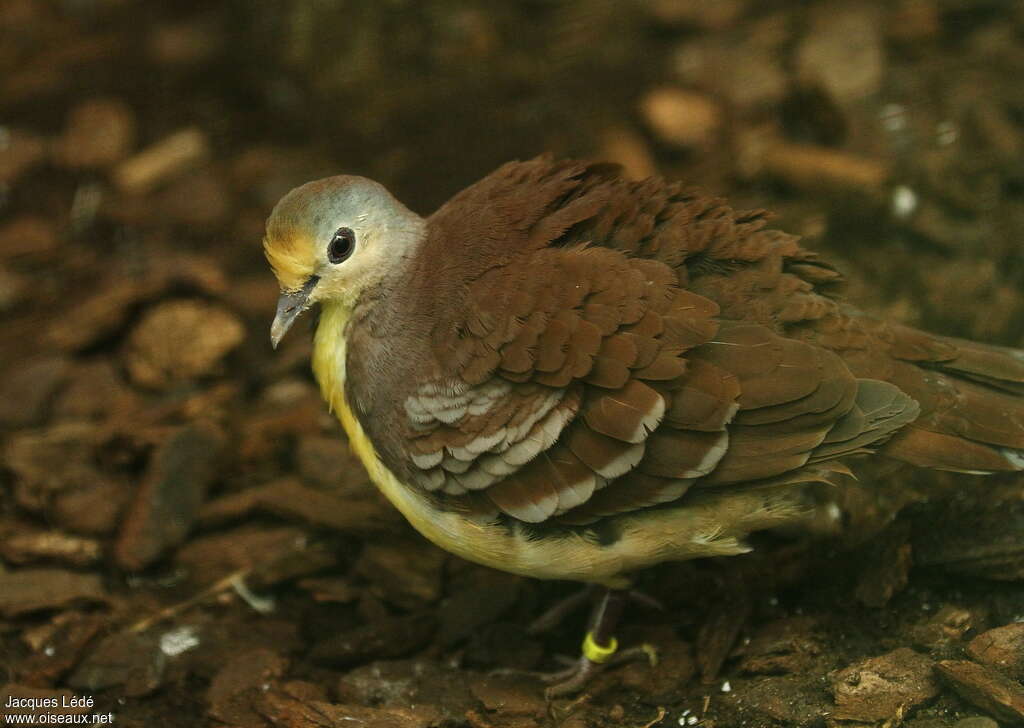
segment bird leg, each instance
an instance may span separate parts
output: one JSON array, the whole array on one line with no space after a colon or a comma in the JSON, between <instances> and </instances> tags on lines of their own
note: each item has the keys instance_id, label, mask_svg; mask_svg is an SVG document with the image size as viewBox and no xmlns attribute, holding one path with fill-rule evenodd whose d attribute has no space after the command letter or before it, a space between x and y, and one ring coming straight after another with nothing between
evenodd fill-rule
<instances>
[{"instance_id":1,"label":"bird leg","mask_svg":"<svg viewBox=\"0 0 1024 728\"><path fill-rule=\"evenodd\" d=\"M588 602L597 602L608 589L594 584L590 584L560 600L531 622L527 629L527 633L531 635L538 635L550 631L560 624L567 616ZM660 611L665 611L665 607L659 600L644 592L634 589L628 589L615 592L624 596L626 600Z\"/></svg>"},{"instance_id":2,"label":"bird leg","mask_svg":"<svg viewBox=\"0 0 1024 728\"><path fill-rule=\"evenodd\" d=\"M596 585L590 584L581 589L558 601L537 618L531 622L527 629L528 634L535 635L550 631L563 621L566 617L584 604L593 600L598 588Z\"/></svg>"},{"instance_id":3,"label":"bird leg","mask_svg":"<svg viewBox=\"0 0 1024 728\"><path fill-rule=\"evenodd\" d=\"M586 686L594 676L607 667L636 659L647 659L652 665L656 663L656 654L652 646L645 645L620 651L614 633L626 604L631 596L630 591L605 588L591 615L590 626L583 643L582 654L568 669L544 676L543 680L551 686L546 690L547 697L553 698L576 693Z\"/></svg>"}]
</instances>

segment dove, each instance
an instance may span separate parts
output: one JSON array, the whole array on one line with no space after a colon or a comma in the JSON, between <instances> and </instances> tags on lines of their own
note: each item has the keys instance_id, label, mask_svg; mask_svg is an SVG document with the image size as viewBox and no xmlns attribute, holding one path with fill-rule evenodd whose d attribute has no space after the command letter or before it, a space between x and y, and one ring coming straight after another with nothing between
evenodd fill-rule
<instances>
[{"instance_id":1,"label":"dove","mask_svg":"<svg viewBox=\"0 0 1024 728\"><path fill-rule=\"evenodd\" d=\"M792 235L770 228L766 211L735 211L724 201L675 181L625 179L615 165L542 157L508 163L457 194L427 218L412 212L372 179L342 175L307 183L284 196L268 218L263 249L282 291L270 336L275 346L305 310L317 306L312 368L328 406L335 412L371 479L414 528L443 549L470 561L530 578L581 581L599 592L580 658L553 680L552 695L579 691L598 670L639 651L618 649L615 631L635 572L658 563L745 553L751 533L812 523L819 513L821 491L849 476L854 458L883 457L926 468L969 473L1024 471L1024 351L931 334L865 314L841 297L842 273Z\"/></svg>"}]
</instances>

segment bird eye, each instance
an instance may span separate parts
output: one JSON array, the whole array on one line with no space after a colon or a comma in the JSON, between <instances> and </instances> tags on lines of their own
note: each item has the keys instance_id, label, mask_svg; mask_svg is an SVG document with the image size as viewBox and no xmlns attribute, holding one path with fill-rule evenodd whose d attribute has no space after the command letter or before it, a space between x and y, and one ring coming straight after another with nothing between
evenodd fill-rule
<instances>
[{"instance_id":1,"label":"bird eye","mask_svg":"<svg viewBox=\"0 0 1024 728\"><path fill-rule=\"evenodd\" d=\"M354 231L346 227L340 227L333 235L328 247L328 259L333 264L338 264L349 258L354 251L355 245L355 235Z\"/></svg>"}]
</instances>

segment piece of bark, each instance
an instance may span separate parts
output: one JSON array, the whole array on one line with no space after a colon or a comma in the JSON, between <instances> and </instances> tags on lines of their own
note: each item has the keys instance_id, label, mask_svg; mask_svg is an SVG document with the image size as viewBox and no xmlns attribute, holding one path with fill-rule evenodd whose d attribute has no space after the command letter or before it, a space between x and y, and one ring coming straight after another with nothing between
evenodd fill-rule
<instances>
[{"instance_id":1,"label":"piece of bark","mask_svg":"<svg viewBox=\"0 0 1024 728\"><path fill-rule=\"evenodd\" d=\"M813 13L809 31L796 48L795 63L798 78L805 84L820 84L839 102L855 102L874 95L881 86L885 71L885 55L878 14L867 5L822 5Z\"/></svg>"},{"instance_id":2,"label":"piece of bark","mask_svg":"<svg viewBox=\"0 0 1024 728\"><path fill-rule=\"evenodd\" d=\"M209 503L201 512L201 522L210 524L241 517L256 510L267 512L313 525L343 532L372 533L384 530L393 531L398 521L388 506L374 498L359 500L339 497L333 493L306 487L294 478L286 477L267 484L224 496Z\"/></svg>"},{"instance_id":3,"label":"piece of bark","mask_svg":"<svg viewBox=\"0 0 1024 728\"><path fill-rule=\"evenodd\" d=\"M133 382L146 387L160 389L169 387L179 382L213 374L219 369L222 359L242 342L245 335L245 328L235 315L223 307L196 300L178 300L159 304L145 314L130 336L126 353L126 365Z\"/></svg>"},{"instance_id":4,"label":"piece of bark","mask_svg":"<svg viewBox=\"0 0 1024 728\"><path fill-rule=\"evenodd\" d=\"M971 661L951 661L938 662L937 672L964 699L999 720L1014 724L1024 722L1024 688L1018 683L990 668Z\"/></svg>"},{"instance_id":5,"label":"piece of bark","mask_svg":"<svg viewBox=\"0 0 1024 728\"><path fill-rule=\"evenodd\" d=\"M120 163L114 170L114 181L122 191L133 193L142 193L162 182L198 165L209 156L209 145L205 135L198 127L190 127L174 133Z\"/></svg>"},{"instance_id":6,"label":"piece of bark","mask_svg":"<svg viewBox=\"0 0 1024 728\"><path fill-rule=\"evenodd\" d=\"M92 692L117 687L125 696L138 697L152 693L162 684L168 657L160 648L156 635L123 631L106 636L91 650L67 679L67 684L76 689Z\"/></svg>"},{"instance_id":7,"label":"piece of bark","mask_svg":"<svg viewBox=\"0 0 1024 728\"><path fill-rule=\"evenodd\" d=\"M18 258L41 259L52 254L58 243L58 237L54 224L45 218L34 215L24 215L13 219L0 227L0 259L11 259Z\"/></svg>"},{"instance_id":8,"label":"piece of bark","mask_svg":"<svg viewBox=\"0 0 1024 728\"><path fill-rule=\"evenodd\" d=\"M355 571L371 581L371 589L376 596L405 609L415 609L434 602L440 597L442 572L446 558L445 553L426 541L395 538L386 542L368 543L354 566Z\"/></svg>"},{"instance_id":9,"label":"piece of bark","mask_svg":"<svg viewBox=\"0 0 1024 728\"><path fill-rule=\"evenodd\" d=\"M933 676L934 663L927 657L907 648L901 648L883 655L867 659L838 671L829 676L836 705L832 717L838 720L857 721L867 723L884 720L901 720L909 711L935 697L940 690Z\"/></svg>"},{"instance_id":10,"label":"piece of bark","mask_svg":"<svg viewBox=\"0 0 1024 728\"><path fill-rule=\"evenodd\" d=\"M131 494L127 485L119 482L107 481L75 489L56 495L48 513L56 525L74 533L90 535L108 535L116 529L121 515L131 498Z\"/></svg>"},{"instance_id":11,"label":"piece of bark","mask_svg":"<svg viewBox=\"0 0 1024 728\"><path fill-rule=\"evenodd\" d=\"M69 611L60 613L47 623L26 629L22 634L22 639L32 652L17 666L18 679L30 685L51 685L78 663L86 647L106 624L106 619L98 615Z\"/></svg>"},{"instance_id":12,"label":"piece of bark","mask_svg":"<svg viewBox=\"0 0 1024 728\"><path fill-rule=\"evenodd\" d=\"M54 609L81 602L104 602L108 597L99 576L95 574L85 574L59 569L22 569L16 571L0 572L0 614L10 617L45 609Z\"/></svg>"},{"instance_id":13,"label":"piece of bark","mask_svg":"<svg viewBox=\"0 0 1024 728\"><path fill-rule=\"evenodd\" d=\"M989 630L975 637L966 647L967 654L976 661L997 668L1016 680L1020 681L1024 680L1024 623L1014 622L1009 624Z\"/></svg>"},{"instance_id":14,"label":"piece of bark","mask_svg":"<svg viewBox=\"0 0 1024 728\"><path fill-rule=\"evenodd\" d=\"M107 479L97 470L93 459L98 442L98 434L95 427L88 423L69 423L56 424L46 430L20 432L9 437L3 449L3 458L6 468L14 474L14 500L21 507L34 512L44 512L58 495L103 482Z\"/></svg>"},{"instance_id":15,"label":"piece of bark","mask_svg":"<svg viewBox=\"0 0 1024 728\"><path fill-rule=\"evenodd\" d=\"M115 559L120 568L133 571L141 569L155 561L186 538L205 499L207 490L217 474L225 439L219 429L207 422L199 421L183 427L168 438L153 455L145 477L122 527L115 549Z\"/></svg>"},{"instance_id":16,"label":"piece of bark","mask_svg":"<svg viewBox=\"0 0 1024 728\"><path fill-rule=\"evenodd\" d=\"M419 650L432 640L436 627L436 621L430 614L414 614L380 620L343 632L331 635L318 642L310 652L310 658L319 663L339 668L350 667L379 659L390 659L409 655Z\"/></svg>"},{"instance_id":17,"label":"piece of bark","mask_svg":"<svg viewBox=\"0 0 1024 728\"><path fill-rule=\"evenodd\" d=\"M746 674L785 674L802 672L811 667L815 660L825 649L815 633L818 621L810 617L794 617L780 619L761 626L742 649L742 657L739 667Z\"/></svg>"},{"instance_id":18,"label":"piece of bark","mask_svg":"<svg viewBox=\"0 0 1024 728\"><path fill-rule=\"evenodd\" d=\"M678 88L663 87L650 91L640 102L641 113L650 128L662 142L679 147L706 147L714 141L722 122L722 113L715 101L706 95Z\"/></svg>"},{"instance_id":19,"label":"piece of bark","mask_svg":"<svg viewBox=\"0 0 1024 728\"><path fill-rule=\"evenodd\" d=\"M867 549L867 557L861 570L855 593L859 601L867 606L878 608L887 604L892 597L906 587L913 562L909 528L904 523L888 530Z\"/></svg>"},{"instance_id":20,"label":"piece of bark","mask_svg":"<svg viewBox=\"0 0 1024 728\"><path fill-rule=\"evenodd\" d=\"M13 185L21 175L43 161L47 151L47 144L44 139L30 132L19 129L5 128L0 129L0 184L7 186Z\"/></svg>"},{"instance_id":21,"label":"piece of bark","mask_svg":"<svg viewBox=\"0 0 1024 728\"><path fill-rule=\"evenodd\" d=\"M223 666L211 682L206 694L207 715L224 723L242 726L259 725L262 720L257 706L264 693L285 674L289 660L266 648L257 648L239 654Z\"/></svg>"},{"instance_id":22,"label":"piece of bark","mask_svg":"<svg viewBox=\"0 0 1024 728\"><path fill-rule=\"evenodd\" d=\"M966 609L960 606L950 604L942 607L938 612L912 627L910 633L915 644L930 649L945 647L962 639L967 632L978 628L983 625L985 620L983 611Z\"/></svg>"},{"instance_id":23,"label":"piece of bark","mask_svg":"<svg viewBox=\"0 0 1024 728\"><path fill-rule=\"evenodd\" d=\"M425 716L422 706L410 707L380 708L299 700L273 691L266 694L261 702L260 713L274 726L285 728L334 728L338 726L372 726L376 728L427 728L433 724L429 716Z\"/></svg>"},{"instance_id":24,"label":"piece of bark","mask_svg":"<svg viewBox=\"0 0 1024 728\"><path fill-rule=\"evenodd\" d=\"M48 355L17 363L6 368L0 379L0 427L23 427L40 423L44 418L59 388L66 382L70 369L69 359L59 355Z\"/></svg>"},{"instance_id":25,"label":"piece of bark","mask_svg":"<svg viewBox=\"0 0 1024 728\"><path fill-rule=\"evenodd\" d=\"M436 661L421 659L402 659L374 662L350 671L339 679L336 692L337 698L342 702L393 709L416 705L418 718L431 725L458 724L462 722L466 711L479 707L469 689L465 672Z\"/></svg>"},{"instance_id":26,"label":"piece of bark","mask_svg":"<svg viewBox=\"0 0 1024 728\"><path fill-rule=\"evenodd\" d=\"M733 683L726 699L740 701L759 719L752 725L775 725L779 723L807 728L822 725L822 717L832 711L826 694L817 684L807 682L806 676L787 675L762 677L740 687Z\"/></svg>"},{"instance_id":27,"label":"piece of bark","mask_svg":"<svg viewBox=\"0 0 1024 728\"><path fill-rule=\"evenodd\" d=\"M73 168L97 168L113 165L128 154L134 142L136 125L134 114L128 105L118 99L94 98L79 103L70 112L63 134L56 144L55 156L60 163Z\"/></svg>"},{"instance_id":28,"label":"piece of bark","mask_svg":"<svg viewBox=\"0 0 1024 728\"><path fill-rule=\"evenodd\" d=\"M799 189L818 192L823 188L856 190L868 194L880 194L889 176L889 166L883 161L821 146L789 142L773 133L755 130L741 134L737 141L738 169L745 177L766 176L777 178Z\"/></svg>"},{"instance_id":29,"label":"piece of bark","mask_svg":"<svg viewBox=\"0 0 1024 728\"><path fill-rule=\"evenodd\" d=\"M719 672L732 650L740 633L750 616L752 607L744 589L733 581L728 588L728 594L723 600L722 606L714 611L701 626L696 639L696 653L702 681L706 683L715 681Z\"/></svg>"},{"instance_id":30,"label":"piece of bark","mask_svg":"<svg viewBox=\"0 0 1024 728\"><path fill-rule=\"evenodd\" d=\"M100 543L93 539L80 537L52 530L25 529L5 534L0 540L0 556L14 564L21 565L41 561L53 561L62 562L72 566L88 566L97 563L102 555Z\"/></svg>"}]
</instances>

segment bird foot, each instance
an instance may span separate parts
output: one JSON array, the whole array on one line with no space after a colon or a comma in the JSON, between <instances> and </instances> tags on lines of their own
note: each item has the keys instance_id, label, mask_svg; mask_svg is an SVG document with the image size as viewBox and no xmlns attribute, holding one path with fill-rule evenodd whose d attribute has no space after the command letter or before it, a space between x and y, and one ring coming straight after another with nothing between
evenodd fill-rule
<instances>
[{"instance_id":1,"label":"bird foot","mask_svg":"<svg viewBox=\"0 0 1024 728\"><path fill-rule=\"evenodd\" d=\"M587 656L587 642L584 647L585 654L572 662L568 668L550 673L542 674L539 678L549 686L545 691L546 698L551 700L576 694L581 691L599 674L608 668L638 660L646 660L653 668L658 663L657 650L653 645L645 644L620 651L616 650L617 644L613 641L607 648L597 648L602 651L594 656L600 658L596 660Z\"/></svg>"}]
</instances>

